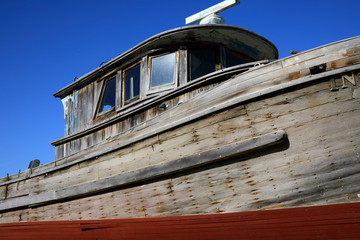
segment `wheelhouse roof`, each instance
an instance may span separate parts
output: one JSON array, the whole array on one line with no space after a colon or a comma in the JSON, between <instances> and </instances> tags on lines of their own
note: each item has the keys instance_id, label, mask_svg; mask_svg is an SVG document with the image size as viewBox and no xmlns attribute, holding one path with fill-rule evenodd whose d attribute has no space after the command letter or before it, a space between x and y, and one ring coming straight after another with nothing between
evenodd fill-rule
<instances>
[{"instance_id":1,"label":"wheelhouse roof","mask_svg":"<svg viewBox=\"0 0 360 240\"><path fill-rule=\"evenodd\" d=\"M169 49L173 47L192 45L220 45L249 56L255 60L274 59L278 59L278 50L270 41L259 35L250 31L239 27L228 25L195 25L182 27L166 31L149 38L96 69L81 77L77 80L53 94L56 97L63 98L72 93L74 90L79 89L89 84L105 74L120 68L130 62L138 60L142 57L160 50Z\"/></svg>"}]
</instances>

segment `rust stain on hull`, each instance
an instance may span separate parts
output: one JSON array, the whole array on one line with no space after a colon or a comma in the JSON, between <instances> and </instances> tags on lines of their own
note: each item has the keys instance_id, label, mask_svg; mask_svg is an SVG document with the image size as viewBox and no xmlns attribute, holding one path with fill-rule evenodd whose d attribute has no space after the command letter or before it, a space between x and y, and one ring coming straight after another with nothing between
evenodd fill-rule
<instances>
[{"instance_id":1,"label":"rust stain on hull","mask_svg":"<svg viewBox=\"0 0 360 240\"><path fill-rule=\"evenodd\" d=\"M289 79L290 81L293 80L298 79L302 77L301 73L298 71L296 72L289 73L288 77L289 75Z\"/></svg>"}]
</instances>

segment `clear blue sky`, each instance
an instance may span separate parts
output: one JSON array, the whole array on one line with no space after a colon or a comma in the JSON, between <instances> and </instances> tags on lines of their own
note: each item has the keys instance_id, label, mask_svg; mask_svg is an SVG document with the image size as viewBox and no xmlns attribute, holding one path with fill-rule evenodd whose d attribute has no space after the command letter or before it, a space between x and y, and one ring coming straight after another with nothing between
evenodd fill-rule
<instances>
[{"instance_id":1,"label":"clear blue sky","mask_svg":"<svg viewBox=\"0 0 360 240\"><path fill-rule=\"evenodd\" d=\"M183 0L179 1L167 0L134 0L130 1L110 0L0 0L0 69L1 89L0 100L2 115L0 119L1 126L0 163L0 177L5 177L6 173L15 174L20 169L24 171L32 159L40 159L42 164L48 163L54 160L54 147L50 145L51 141L63 137L64 122L62 105L60 99L55 99L52 94L72 82L75 76L79 77L98 67L102 61L107 61L155 34L174 28L184 26L185 18L223 0ZM360 0L240 0L241 4L225 11L220 14L227 24L243 27L264 36L278 47L280 58L287 57L290 49L302 51L332 42L355 36L360 35L359 18Z\"/></svg>"}]
</instances>

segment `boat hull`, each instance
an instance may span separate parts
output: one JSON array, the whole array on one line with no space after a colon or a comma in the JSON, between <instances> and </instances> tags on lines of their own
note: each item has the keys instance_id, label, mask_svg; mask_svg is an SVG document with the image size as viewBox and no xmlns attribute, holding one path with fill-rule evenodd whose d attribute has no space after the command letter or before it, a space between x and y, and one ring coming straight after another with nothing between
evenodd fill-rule
<instances>
[{"instance_id":1,"label":"boat hull","mask_svg":"<svg viewBox=\"0 0 360 240\"><path fill-rule=\"evenodd\" d=\"M141 106L149 112L136 114L127 120L114 118L109 125L101 125L89 131L58 141L60 151L72 153L69 148L73 147L73 153L50 164L40 167L27 175L23 174L1 183L0 222L4 224L30 222L53 222L75 220L123 219L136 222L162 217L181 218L188 215L220 216L224 214L240 214L251 211L253 215L268 212L260 210L296 211L313 206L322 206L327 209L335 204L346 204L340 206L355 206L358 213L360 186L360 137L360 78L360 38L355 38L326 46L263 66L258 66L250 70L209 86L173 92L170 99L162 98L171 107L157 114L151 111L157 107L150 104ZM122 131L125 124L133 126ZM357 223L351 220L349 228Z\"/></svg>"},{"instance_id":2,"label":"boat hull","mask_svg":"<svg viewBox=\"0 0 360 240\"><path fill-rule=\"evenodd\" d=\"M0 224L0 238L10 240L33 240L51 239L56 240L65 239L69 240L92 239L159 239L195 239L199 240L218 239L234 240L249 239L360 239L360 203L353 203L349 204L343 204L283 209L279 210L253 211L249 212L216 214L170 217L131 219L61 221L5 224Z\"/></svg>"}]
</instances>

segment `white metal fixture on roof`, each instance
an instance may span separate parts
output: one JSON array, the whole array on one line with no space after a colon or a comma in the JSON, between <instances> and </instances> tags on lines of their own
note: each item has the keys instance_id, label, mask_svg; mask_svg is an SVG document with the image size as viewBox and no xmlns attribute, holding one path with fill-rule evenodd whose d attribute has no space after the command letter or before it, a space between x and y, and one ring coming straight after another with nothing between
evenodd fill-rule
<instances>
[{"instance_id":1,"label":"white metal fixture on roof","mask_svg":"<svg viewBox=\"0 0 360 240\"><path fill-rule=\"evenodd\" d=\"M238 0L226 0L224 1L219 3L202 11L191 16L186 18L185 20L186 24L192 24L203 19L204 18L210 15L215 14L219 12L223 11L240 3Z\"/></svg>"}]
</instances>

